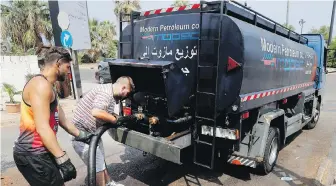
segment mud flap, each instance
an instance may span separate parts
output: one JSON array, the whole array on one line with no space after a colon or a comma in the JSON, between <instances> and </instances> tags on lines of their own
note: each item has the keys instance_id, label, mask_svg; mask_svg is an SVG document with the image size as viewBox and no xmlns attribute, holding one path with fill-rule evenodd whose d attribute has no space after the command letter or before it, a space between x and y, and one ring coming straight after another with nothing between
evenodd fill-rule
<instances>
[{"instance_id":1,"label":"mud flap","mask_svg":"<svg viewBox=\"0 0 336 186\"><path fill-rule=\"evenodd\" d=\"M271 111L260 116L256 123L254 125L252 131L253 137L251 142L251 138L249 136L245 137L242 141L240 145L240 151L235 152L231 155L236 156L241 158L245 158L250 160L254 160L257 162L262 162L263 160L266 142L268 136L269 130L272 120L273 120L284 115L284 110L280 109L276 109L278 110ZM285 125L282 126L285 127Z\"/></svg>"}]
</instances>

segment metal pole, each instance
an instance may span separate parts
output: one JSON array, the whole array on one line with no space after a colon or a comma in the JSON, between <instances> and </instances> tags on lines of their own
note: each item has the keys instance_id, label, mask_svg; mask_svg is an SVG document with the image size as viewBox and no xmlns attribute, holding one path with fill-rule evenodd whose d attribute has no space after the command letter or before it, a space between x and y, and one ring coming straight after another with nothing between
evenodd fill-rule
<instances>
[{"instance_id":1,"label":"metal pole","mask_svg":"<svg viewBox=\"0 0 336 186\"><path fill-rule=\"evenodd\" d=\"M299 23L301 26L301 35L302 33L303 26L306 21L305 22L302 18L299 22Z\"/></svg>"},{"instance_id":2,"label":"metal pole","mask_svg":"<svg viewBox=\"0 0 336 186\"><path fill-rule=\"evenodd\" d=\"M287 0L287 6L286 19L286 27L288 27L289 21L288 23L289 15L289 0Z\"/></svg>"},{"instance_id":3,"label":"metal pole","mask_svg":"<svg viewBox=\"0 0 336 186\"><path fill-rule=\"evenodd\" d=\"M78 54L76 50L72 50L71 48L71 56L74 60L72 64L71 62L72 74L72 78L74 83L75 89L76 99L77 103L81 97L82 99L82 92L81 85L80 74L78 64Z\"/></svg>"},{"instance_id":4,"label":"metal pole","mask_svg":"<svg viewBox=\"0 0 336 186\"><path fill-rule=\"evenodd\" d=\"M329 37L328 42L328 46L329 48L332 38L333 27L334 23L333 25L335 13L336 4L336 0L334 0L333 3L332 13L330 25Z\"/></svg>"},{"instance_id":5,"label":"metal pole","mask_svg":"<svg viewBox=\"0 0 336 186\"><path fill-rule=\"evenodd\" d=\"M76 99L75 87L73 79L73 72L72 74L73 69L72 66L70 71L71 75L71 78L72 92L74 99Z\"/></svg>"},{"instance_id":6,"label":"metal pole","mask_svg":"<svg viewBox=\"0 0 336 186\"><path fill-rule=\"evenodd\" d=\"M75 60L71 63L71 72L72 78L73 88L74 100L75 98L77 102L78 101L77 88L77 84L75 74L75 67L74 69L75 64L73 64L77 62L77 59L74 50L73 51L70 47L70 50L72 58L75 56Z\"/></svg>"},{"instance_id":7,"label":"metal pole","mask_svg":"<svg viewBox=\"0 0 336 186\"><path fill-rule=\"evenodd\" d=\"M122 20L123 22L122 16L123 16L122 12L120 12L119 17L119 42L118 55L119 53L118 58L122 58L122 24L123 26L122 22L123 24Z\"/></svg>"}]
</instances>

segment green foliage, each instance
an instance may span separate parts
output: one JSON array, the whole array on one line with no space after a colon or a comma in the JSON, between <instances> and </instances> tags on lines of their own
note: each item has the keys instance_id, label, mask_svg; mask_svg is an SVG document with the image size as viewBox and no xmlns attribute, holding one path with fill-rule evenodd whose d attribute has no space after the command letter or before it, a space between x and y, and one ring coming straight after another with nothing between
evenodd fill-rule
<instances>
[{"instance_id":1,"label":"green foliage","mask_svg":"<svg viewBox=\"0 0 336 186\"><path fill-rule=\"evenodd\" d=\"M317 29L316 28L312 28L308 33L313 34L319 34L323 35L324 39L327 41L329 37L329 35L330 27L325 25Z\"/></svg>"},{"instance_id":2,"label":"green foliage","mask_svg":"<svg viewBox=\"0 0 336 186\"><path fill-rule=\"evenodd\" d=\"M116 35L116 26L112 23L108 21L104 21L100 22L98 20L94 19L90 19L89 22L90 34L92 46L92 49L88 50L79 58L82 63L95 63L102 56L115 56L115 55L117 48L115 44L114 36Z\"/></svg>"},{"instance_id":3,"label":"green foliage","mask_svg":"<svg viewBox=\"0 0 336 186\"><path fill-rule=\"evenodd\" d=\"M189 4L189 1L187 0L175 0L173 4L170 6L177 7L184 6Z\"/></svg>"},{"instance_id":4,"label":"green foliage","mask_svg":"<svg viewBox=\"0 0 336 186\"><path fill-rule=\"evenodd\" d=\"M1 34L2 38L9 38L10 40L12 50L9 55L27 55L31 54L34 50L34 48L43 43L41 34L45 36L49 41L53 36L52 31L52 27L51 22L49 18L49 10L47 2L40 1L18 0L14 0L12 1L8 1L9 5L1 4Z\"/></svg>"},{"instance_id":5,"label":"green foliage","mask_svg":"<svg viewBox=\"0 0 336 186\"><path fill-rule=\"evenodd\" d=\"M77 56L78 60L77 58L78 64L82 64L82 59L85 53L81 51L80 50L77 54Z\"/></svg>"},{"instance_id":6,"label":"green foliage","mask_svg":"<svg viewBox=\"0 0 336 186\"><path fill-rule=\"evenodd\" d=\"M327 67L336 68L336 46L335 48L336 42L336 36L332 42L333 45L330 45L329 49L335 49L333 50L329 50L327 56Z\"/></svg>"},{"instance_id":7,"label":"green foliage","mask_svg":"<svg viewBox=\"0 0 336 186\"><path fill-rule=\"evenodd\" d=\"M135 10L139 11L141 9L139 0L116 0L115 3L114 13L119 21L120 15L120 13L126 14L130 14L132 10L135 11ZM122 20L127 21L129 21L130 16L126 16L128 15L122 17Z\"/></svg>"},{"instance_id":8,"label":"green foliage","mask_svg":"<svg viewBox=\"0 0 336 186\"><path fill-rule=\"evenodd\" d=\"M285 28L292 30L290 31L295 31L295 27L292 25L287 25L285 22L282 26L287 27Z\"/></svg>"},{"instance_id":9,"label":"green foliage","mask_svg":"<svg viewBox=\"0 0 336 186\"><path fill-rule=\"evenodd\" d=\"M319 34L323 35L325 41L327 44L329 37L330 27L325 25L317 29L316 28L312 28L308 33L315 34ZM329 67L336 68L336 60L335 55L336 51L334 50L329 50L327 56L327 67ZM336 37L333 37L332 42L331 40L330 46L327 47L330 49L336 49Z\"/></svg>"},{"instance_id":10,"label":"green foliage","mask_svg":"<svg viewBox=\"0 0 336 186\"><path fill-rule=\"evenodd\" d=\"M96 58L88 53L90 52L88 51L86 51L86 54L85 52L81 58L79 58L81 62L81 64L86 63L93 63L96 61L93 61L99 57Z\"/></svg>"},{"instance_id":11,"label":"green foliage","mask_svg":"<svg viewBox=\"0 0 336 186\"><path fill-rule=\"evenodd\" d=\"M336 49L336 36L334 37L333 38L329 47L329 49Z\"/></svg>"},{"instance_id":12,"label":"green foliage","mask_svg":"<svg viewBox=\"0 0 336 186\"><path fill-rule=\"evenodd\" d=\"M36 75L34 74L29 73L25 75L26 81L27 82L34 76Z\"/></svg>"},{"instance_id":13,"label":"green foliage","mask_svg":"<svg viewBox=\"0 0 336 186\"><path fill-rule=\"evenodd\" d=\"M116 58L117 54L118 42L117 40L113 40L109 43L108 48L106 55L103 55L103 57L108 58Z\"/></svg>"},{"instance_id":14,"label":"green foliage","mask_svg":"<svg viewBox=\"0 0 336 186\"><path fill-rule=\"evenodd\" d=\"M14 96L18 94L20 94L23 92L21 91L17 91L15 87L12 85L7 83L3 83L3 87L2 88L4 92L6 92L10 99L9 103L16 103L18 102L14 100Z\"/></svg>"}]
</instances>

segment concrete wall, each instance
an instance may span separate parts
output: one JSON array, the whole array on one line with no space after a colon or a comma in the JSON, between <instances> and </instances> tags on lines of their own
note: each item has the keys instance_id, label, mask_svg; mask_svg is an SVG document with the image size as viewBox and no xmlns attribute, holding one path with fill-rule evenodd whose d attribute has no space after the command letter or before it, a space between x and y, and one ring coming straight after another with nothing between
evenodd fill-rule
<instances>
[{"instance_id":1,"label":"concrete wall","mask_svg":"<svg viewBox=\"0 0 336 186\"><path fill-rule=\"evenodd\" d=\"M37 56L33 55L31 56L0 56L0 67L1 71L0 76L0 110L4 110L5 108L5 102L10 100L9 99L8 95L2 91L2 84L5 83L13 84L18 91L22 90L24 86L26 81L25 76L26 75L30 73L32 74L36 74L40 72L39 68L38 67ZM15 98L16 101L21 101L21 95L16 95Z\"/></svg>"}]
</instances>

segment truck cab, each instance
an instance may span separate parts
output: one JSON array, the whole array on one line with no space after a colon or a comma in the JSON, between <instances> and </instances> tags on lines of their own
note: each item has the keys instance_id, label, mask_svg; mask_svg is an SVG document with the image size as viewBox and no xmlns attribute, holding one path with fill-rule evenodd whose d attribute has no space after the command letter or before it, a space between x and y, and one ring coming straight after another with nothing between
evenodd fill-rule
<instances>
[{"instance_id":1,"label":"truck cab","mask_svg":"<svg viewBox=\"0 0 336 186\"><path fill-rule=\"evenodd\" d=\"M324 39L323 35L319 34L303 34L304 37L308 39L308 41L307 46L311 47L316 53L317 61L317 68L315 86L314 84L315 89L319 90L323 89L325 78L326 73L327 53L327 46Z\"/></svg>"}]
</instances>

